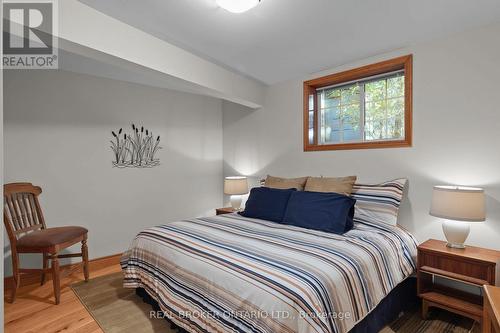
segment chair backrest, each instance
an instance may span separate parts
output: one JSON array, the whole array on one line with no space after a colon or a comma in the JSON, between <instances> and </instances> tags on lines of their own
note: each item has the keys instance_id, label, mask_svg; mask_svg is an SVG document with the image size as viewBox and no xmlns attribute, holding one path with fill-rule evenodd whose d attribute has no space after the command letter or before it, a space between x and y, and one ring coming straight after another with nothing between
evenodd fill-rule
<instances>
[{"instance_id":1,"label":"chair backrest","mask_svg":"<svg viewBox=\"0 0 500 333\"><path fill-rule=\"evenodd\" d=\"M11 244L15 243L18 235L41 229L45 229L46 227L42 211L38 201L38 197L42 191L40 187L32 185L31 183L11 183L4 185L4 222Z\"/></svg>"}]
</instances>

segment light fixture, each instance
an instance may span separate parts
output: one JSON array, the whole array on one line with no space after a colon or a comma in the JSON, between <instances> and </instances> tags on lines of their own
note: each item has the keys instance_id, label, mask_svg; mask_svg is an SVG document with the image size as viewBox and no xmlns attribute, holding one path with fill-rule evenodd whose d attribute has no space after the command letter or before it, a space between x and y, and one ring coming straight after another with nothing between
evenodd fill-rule
<instances>
[{"instance_id":1,"label":"light fixture","mask_svg":"<svg viewBox=\"0 0 500 333\"><path fill-rule=\"evenodd\" d=\"M233 210L237 211L240 209L242 200L242 195L248 193L248 182L246 177L235 176L237 177L226 177L224 181L224 193L231 196L230 200Z\"/></svg>"},{"instance_id":2,"label":"light fixture","mask_svg":"<svg viewBox=\"0 0 500 333\"><path fill-rule=\"evenodd\" d=\"M226 10L233 13L242 13L249 10L257 5L260 1L261 0L216 0L217 4L217 5Z\"/></svg>"},{"instance_id":3,"label":"light fixture","mask_svg":"<svg viewBox=\"0 0 500 333\"><path fill-rule=\"evenodd\" d=\"M446 246L454 248L464 248L464 244L470 232L470 226L468 222L480 222L485 220L485 203L484 190L480 188L476 188L455 186L435 186L433 191L430 215L445 219L442 226L446 238L448 242Z\"/></svg>"}]
</instances>

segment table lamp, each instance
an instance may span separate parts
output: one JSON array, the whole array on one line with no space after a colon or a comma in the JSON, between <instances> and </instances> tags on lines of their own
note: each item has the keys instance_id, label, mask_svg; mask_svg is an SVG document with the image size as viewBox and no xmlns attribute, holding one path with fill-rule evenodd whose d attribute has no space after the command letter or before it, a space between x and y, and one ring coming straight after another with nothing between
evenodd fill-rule
<instances>
[{"instance_id":1,"label":"table lamp","mask_svg":"<svg viewBox=\"0 0 500 333\"><path fill-rule=\"evenodd\" d=\"M231 195L230 199L233 210L237 211L240 209L242 200L242 195L249 193L248 186L248 182L246 177L237 176L235 177L226 177L224 181L224 194Z\"/></svg>"},{"instance_id":2,"label":"table lamp","mask_svg":"<svg viewBox=\"0 0 500 333\"><path fill-rule=\"evenodd\" d=\"M480 188L453 186L436 186L433 188L432 201L430 211L430 215L444 219L442 226L445 236L448 242L447 246L453 248L465 248L464 244L470 232L470 224L467 222L480 222L485 220L485 201L484 190Z\"/></svg>"}]
</instances>

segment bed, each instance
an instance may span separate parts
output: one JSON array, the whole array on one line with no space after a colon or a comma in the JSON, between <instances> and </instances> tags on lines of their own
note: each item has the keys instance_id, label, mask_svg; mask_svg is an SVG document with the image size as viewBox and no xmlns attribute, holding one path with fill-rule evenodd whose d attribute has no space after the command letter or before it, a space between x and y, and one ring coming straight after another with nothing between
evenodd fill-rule
<instances>
[{"instance_id":1,"label":"bed","mask_svg":"<svg viewBox=\"0 0 500 333\"><path fill-rule=\"evenodd\" d=\"M357 220L353 229L342 235L290 226L264 220L245 218L235 213L211 217L198 218L169 223L147 229L138 234L120 262L124 273L124 286L144 291L159 307L164 315L176 325L189 332L329 332L342 333L351 331L377 311L381 313L387 311L381 306L395 298L400 299L401 295L392 295L405 283L415 270L416 242L412 235L399 226L381 222Z\"/></svg>"}]
</instances>

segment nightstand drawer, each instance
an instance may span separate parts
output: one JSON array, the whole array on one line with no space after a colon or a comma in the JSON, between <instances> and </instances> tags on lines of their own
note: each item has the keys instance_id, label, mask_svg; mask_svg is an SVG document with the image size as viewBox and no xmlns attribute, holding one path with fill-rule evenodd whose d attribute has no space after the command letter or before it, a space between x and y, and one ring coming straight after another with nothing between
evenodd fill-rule
<instances>
[{"instance_id":1,"label":"nightstand drawer","mask_svg":"<svg viewBox=\"0 0 500 333\"><path fill-rule=\"evenodd\" d=\"M495 269L492 265L471 261L473 262L465 261L463 258L459 259L454 259L447 256L441 256L434 253L420 252L418 258L420 267L427 266L445 271L459 274L486 281L491 284L495 283Z\"/></svg>"}]
</instances>

